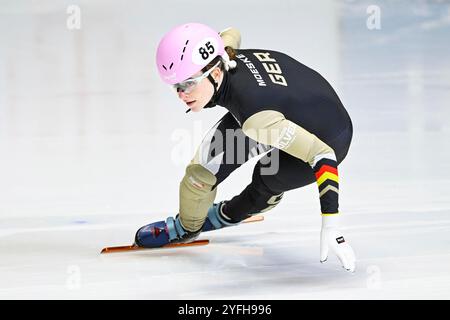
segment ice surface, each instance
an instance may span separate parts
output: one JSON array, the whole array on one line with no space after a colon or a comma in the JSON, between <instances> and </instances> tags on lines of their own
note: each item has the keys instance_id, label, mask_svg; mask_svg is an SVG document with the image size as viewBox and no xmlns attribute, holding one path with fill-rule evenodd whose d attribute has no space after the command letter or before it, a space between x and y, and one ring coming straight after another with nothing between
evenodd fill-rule
<instances>
[{"instance_id":1,"label":"ice surface","mask_svg":"<svg viewBox=\"0 0 450 320\"><path fill-rule=\"evenodd\" d=\"M113 299L254 299L371 299L450 298L450 122L450 44L449 4L434 2L379 1L303 2L227 1L233 14L218 14L222 8L205 0L192 3L171 0L158 3L145 1L79 1L82 19L81 30L68 30L66 25L68 1L48 1L40 3L18 0L1 2L0 20L0 298ZM278 207L265 215L265 221L204 234L200 237L211 239L209 246L105 255L98 254L103 246L130 244L138 226L176 214L178 187L185 166L205 132L225 112L218 108L187 116L174 94L159 81L153 59L158 39L172 26L187 21L201 21L219 29L234 25L243 31L243 47L260 47L284 51L322 73L335 86L354 122L354 138L348 157L340 167L340 205L346 238L353 246L358 257L356 274L346 273L332 255L327 263L319 264L319 241L320 221L318 195L315 185L289 192ZM228 199L249 182L254 161L249 162L220 186L217 199ZM376 4L381 10L381 29L369 30L366 25L368 6Z\"/></svg>"}]
</instances>

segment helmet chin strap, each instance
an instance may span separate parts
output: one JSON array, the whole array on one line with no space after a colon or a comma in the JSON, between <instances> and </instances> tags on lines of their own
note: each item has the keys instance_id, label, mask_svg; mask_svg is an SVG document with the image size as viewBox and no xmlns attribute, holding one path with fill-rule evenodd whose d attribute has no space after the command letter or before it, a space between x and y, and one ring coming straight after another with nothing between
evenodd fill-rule
<instances>
[{"instance_id":1,"label":"helmet chin strap","mask_svg":"<svg viewBox=\"0 0 450 320\"><path fill-rule=\"evenodd\" d=\"M203 108L210 108L215 106L216 104L218 88L219 84L209 73L207 77L213 86L214 90L214 92L210 100L206 106Z\"/></svg>"},{"instance_id":2,"label":"helmet chin strap","mask_svg":"<svg viewBox=\"0 0 450 320\"><path fill-rule=\"evenodd\" d=\"M210 75L209 73L207 77L213 86L214 90L214 92L210 100L205 106L204 108L211 108L215 106L216 106L217 95L219 83ZM186 112L187 113L191 111L191 109L187 109Z\"/></svg>"}]
</instances>

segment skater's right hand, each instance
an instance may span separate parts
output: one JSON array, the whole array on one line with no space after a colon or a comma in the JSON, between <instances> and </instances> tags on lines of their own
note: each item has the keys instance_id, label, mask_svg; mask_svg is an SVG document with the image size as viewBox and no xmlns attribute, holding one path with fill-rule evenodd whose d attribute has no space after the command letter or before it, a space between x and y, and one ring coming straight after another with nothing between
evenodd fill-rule
<instances>
[{"instance_id":1,"label":"skater's right hand","mask_svg":"<svg viewBox=\"0 0 450 320\"><path fill-rule=\"evenodd\" d=\"M350 272L354 272L356 267L356 260L354 252L352 248L345 239L343 235L338 228L339 215L329 215L327 216L323 215L322 218L321 241L320 246L320 260L322 264L328 259L328 255L330 250L335 254L336 254L342 265L346 270Z\"/></svg>"}]
</instances>

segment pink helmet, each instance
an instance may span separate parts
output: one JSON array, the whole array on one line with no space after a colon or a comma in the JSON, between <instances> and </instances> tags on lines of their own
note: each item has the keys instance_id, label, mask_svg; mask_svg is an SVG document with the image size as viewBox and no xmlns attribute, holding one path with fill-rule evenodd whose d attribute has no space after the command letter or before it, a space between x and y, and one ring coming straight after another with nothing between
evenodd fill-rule
<instances>
[{"instance_id":1,"label":"pink helmet","mask_svg":"<svg viewBox=\"0 0 450 320\"><path fill-rule=\"evenodd\" d=\"M226 55L225 59L228 61L223 41L218 32L205 25L198 23L188 23L176 27L166 34L160 42L157 50L156 59L157 67L160 75L163 81L169 84L175 84L184 81L202 69L218 55L222 56Z\"/></svg>"}]
</instances>

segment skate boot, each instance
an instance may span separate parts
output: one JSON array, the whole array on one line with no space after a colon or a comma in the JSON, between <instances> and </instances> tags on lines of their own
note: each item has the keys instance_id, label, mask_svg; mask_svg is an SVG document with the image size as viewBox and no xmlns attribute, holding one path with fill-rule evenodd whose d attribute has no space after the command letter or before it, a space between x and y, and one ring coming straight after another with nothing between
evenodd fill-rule
<instances>
[{"instance_id":1,"label":"skate boot","mask_svg":"<svg viewBox=\"0 0 450 320\"><path fill-rule=\"evenodd\" d=\"M170 243L181 243L194 241L197 238L201 231L191 232L184 229L177 214L175 218L170 217L165 221L160 221L143 226L136 232L135 239L135 244L140 247L153 248L161 247Z\"/></svg>"},{"instance_id":2,"label":"skate boot","mask_svg":"<svg viewBox=\"0 0 450 320\"><path fill-rule=\"evenodd\" d=\"M229 222L231 221L226 220L225 216L222 210L222 206L226 203L223 201L216 204L213 204L213 206L209 208L206 220L202 228L202 232L203 232L220 229L225 227L234 226L235 226L241 223L239 222L235 223Z\"/></svg>"}]
</instances>

